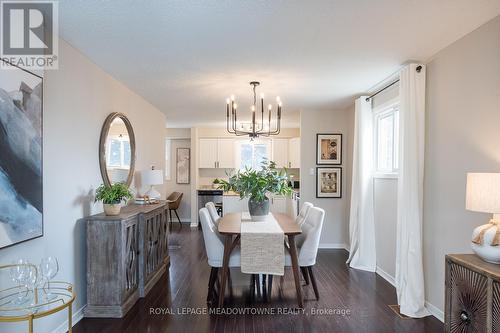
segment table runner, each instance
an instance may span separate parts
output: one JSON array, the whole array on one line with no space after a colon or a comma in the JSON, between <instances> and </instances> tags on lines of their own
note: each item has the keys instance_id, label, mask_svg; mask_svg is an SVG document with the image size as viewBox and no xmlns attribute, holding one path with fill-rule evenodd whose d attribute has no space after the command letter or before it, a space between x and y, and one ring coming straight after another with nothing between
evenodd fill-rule
<instances>
[{"instance_id":1,"label":"table runner","mask_svg":"<svg viewBox=\"0 0 500 333\"><path fill-rule=\"evenodd\" d=\"M242 213L241 226L241 272L251 274L261 274L284 275L284 265L285 261L284 252L284 233L273 215L270 213L264 221L255 222L250 220L248 213Z\"/></svg>"}]
</instances>

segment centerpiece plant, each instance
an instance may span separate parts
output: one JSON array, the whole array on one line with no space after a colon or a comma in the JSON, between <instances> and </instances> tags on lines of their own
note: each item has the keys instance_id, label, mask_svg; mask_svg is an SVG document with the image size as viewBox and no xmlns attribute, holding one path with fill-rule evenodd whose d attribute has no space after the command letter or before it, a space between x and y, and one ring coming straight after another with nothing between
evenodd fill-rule
<instances>
[{"instance_id":1,"label":"centerpiece plant","mask_svg":"<svg viewBox=\"0 0 500 333\"><path fill-rule=\"evenodd\" d=\"M133 199L133 195L126 184L122 183L116 183L109 186L102 184L97 188L95 198L95 202L102 201L106 215L118 215L120 212L120 204L122 201L125 202L129 199Z\"/></svg>"},{"instance_id":2,"label":"centerpiece plant","mask_svg":"<svg viewBox=\"0 0 500 333\"><path fill-rule=\"evenodd\" d=\"M250 214L255 221L262 220L269 214L269 201L268 194L272 194L288 196L292 194L293 190L288 184L289 179L287 174L286 169L278 169L275 162L264 160L261 165L261 169L257 170L246 166L244 170L239 170L227 180L219 179L214 179L214 184L218 185L217 188L226 191L233 191L239 193L240 199L249 198L248 204Z\"/></svg>"}]
</instances>

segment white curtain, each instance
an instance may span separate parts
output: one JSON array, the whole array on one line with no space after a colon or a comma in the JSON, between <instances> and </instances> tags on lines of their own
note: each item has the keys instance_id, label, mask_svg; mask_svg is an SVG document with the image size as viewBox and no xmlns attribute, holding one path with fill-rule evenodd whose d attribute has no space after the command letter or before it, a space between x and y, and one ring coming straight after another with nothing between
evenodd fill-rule
<instances>
[{"instance_id":1,"label":"white curtain","mask_svg":"<svg viewBox=\"0 0 500 333\"><path fill-rule=\"evenodd\" d=\"M424 317L429 314L425 307L425 299L422 252L423 185L424 171L425 117L425 66L417 64L410 64L402 69L400 73L400 139L399 150L400 158L399 163L397 233L396 262L396 287L400 312L405 315L416 318Z\"/></svg>"},{"instance_id":2,"label":"white curtain","mask_svg":"<svg viewBox=\"0 0 500 333\"><path fill-rule=\"evenodd\" d=\"M353 268L374 272L376 269L376 259L374 217L373 188L373 116L371 106L371 101L366 101L366 96L362 96L355 101L355 122L354 137L352 183L349 229L350 237L350 246L349 257L347 263Z\"/></svg>"}]
</instances>

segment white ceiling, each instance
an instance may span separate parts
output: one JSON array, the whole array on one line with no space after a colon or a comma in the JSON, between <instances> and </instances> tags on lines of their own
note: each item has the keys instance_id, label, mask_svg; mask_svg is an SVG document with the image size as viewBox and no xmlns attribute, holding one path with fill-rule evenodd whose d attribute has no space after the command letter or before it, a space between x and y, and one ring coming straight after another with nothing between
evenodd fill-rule
<instances>
[{"instance_id":1,"label":"white ceiling","mask_svg":"<svg viewBox=\"0 0 500 333\"><path fill-rule=\"evenodd\" d=\"M216 1L116 0L60 0L60 31L62 38L80 50L101 67L157 107L167 115L167 127L222 126L225 120L225 98L232 93L236 95L241 109L250 105L251 90L248 82L254 80L262 81L261 91L272 96L279 95L283 101L285 119L288 126L298 125L298 110L331 110L348 106L354 95L364 92L394 72L404 63L410 60L426 60L444 47L496 16L500 14L500 0L330 0L302 1L284 0L258 1L220 0Z\"/></svg>"}]
</instances>

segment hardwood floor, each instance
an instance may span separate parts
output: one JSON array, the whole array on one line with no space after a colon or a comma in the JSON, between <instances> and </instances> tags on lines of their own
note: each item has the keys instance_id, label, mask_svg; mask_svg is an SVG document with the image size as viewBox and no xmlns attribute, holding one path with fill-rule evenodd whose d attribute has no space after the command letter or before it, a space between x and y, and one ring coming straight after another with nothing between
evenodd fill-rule
<instances>
[{"instance_id":1,"label":"hardwood floor","mask_svg":"<svg viewBox=\"0 0 500 333\"><path fill-rule=\"evenodd\" d=\"M188 332L192 333L207 332L368 332L443 332L443 324L432 316L421 319L402 319L387 306L396 304L396 292L392 286L376 274L349 269L345 264L347 252L343 250L320 250L317 263L314 267L320 298L317 302L311 284L303 286L304 304L304 311L296 309L296 296L292 271L287 267L283 281L278 277L274 277L271 301L267 302L263 297L252 297L250 293L250 276L243 274L236 269L230 270L233 285L232 298L227 291L225 309L228 314L181 314L190 311L205 312L209 310L206 305L207 289L210 271L206 258L201 230L185 228L180 230L174 226L170 238L170 251L171 259L170 276L165 275L145 299L141 299L123 319L104 319L84 318L73 329L73 333L150 332ZM255 314L254 311L268 311L268 314ZM235 315L234 311L242 311L247 313ZM325 311L321 313L314 309Z\"/></svg>"}]
</instances>

